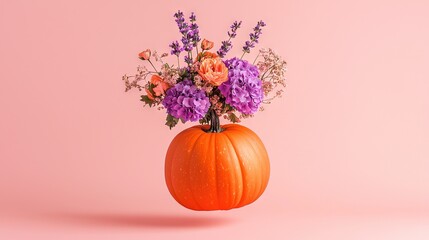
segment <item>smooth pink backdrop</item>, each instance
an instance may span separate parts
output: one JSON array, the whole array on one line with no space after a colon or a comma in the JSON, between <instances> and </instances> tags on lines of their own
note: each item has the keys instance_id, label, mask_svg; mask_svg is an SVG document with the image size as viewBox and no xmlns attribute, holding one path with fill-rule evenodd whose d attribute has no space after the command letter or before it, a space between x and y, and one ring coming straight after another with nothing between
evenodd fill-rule
<instances>
[{"instance_id":1,"label":"smooth pink backdrop","mask_svg":"<svg viewBox=\"0 0 429 240\"><path fill-rule=\"evenodd\" d=\"M284 239L427 239L429 232L429 32L429 3L423 0L303 1L61 1L1 1L0 6L0 201L0 239L182 239L197 238L211 239L280 237ZM186 13L196 12L202 36L216 42L215 48L225 39L229 25L235 20L243 20L243 26L238 33L233 54L239 54L241 45L257 21L262 19L267 23L258 46L273 48L289 62L288 86L284 97L266 107L266 111L242 123L255 131L265 143L271 159L272 174L268 188L260 199L248 207L227 212L194 212L183 208L171 198L164 183L163 168L165 152L172 138L179 132L192 124L181 125L171 131L164 125L165 113L142 107L138 92L125 93L121 75L133 72L140 61L136 56L138 52L147 48L168 52L168 43L180 38L172 16L179 8Z\"/></svg>"}]
</instances>

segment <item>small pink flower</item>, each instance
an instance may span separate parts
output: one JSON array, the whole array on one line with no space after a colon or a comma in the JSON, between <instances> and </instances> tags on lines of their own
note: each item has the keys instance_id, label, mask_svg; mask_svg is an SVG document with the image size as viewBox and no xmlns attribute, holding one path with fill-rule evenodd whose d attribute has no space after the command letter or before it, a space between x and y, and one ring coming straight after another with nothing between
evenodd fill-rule
<instances>
[{"instance_id":1,"label":"small pink flower","mask_svg":"<svg viewBox=\"0 0 429 240\"><path fill-rule=\"evenodd\" d=\"M149 59L151 55L151 50L149 49L146 50L142 52L138 54L140 55L138 55L141 60L149 60Z\"/></svg>"}]
</instances>

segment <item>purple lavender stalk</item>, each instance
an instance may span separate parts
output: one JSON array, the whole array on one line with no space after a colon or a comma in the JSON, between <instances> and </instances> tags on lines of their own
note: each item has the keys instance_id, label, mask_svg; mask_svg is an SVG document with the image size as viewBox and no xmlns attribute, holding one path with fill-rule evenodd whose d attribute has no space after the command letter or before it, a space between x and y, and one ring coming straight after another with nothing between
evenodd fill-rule
<instances>
[{"instance_id":1,"label":"purple lavender stalk","mask_svg":"<svg viewBox=\"0 0 429 240\"><path fill-rule=\"evenodd\" d=\"M192 41L192 36L190 33L190 27L186 21L185 20L183 12L182 12L179 10L178 12L174 14L175 20L179 29L179 30L182 35L182 39L181 39L183 46L183 50L187 51L188 52L192 51L193 46Z\"/></svg>"},{"instance_id":2,"label":"purple lavender stalk","mask_svg":"<svg viewBox=\"0 0 429 240\"><path fill-rule=\"evenodd\" d=\"M190 56L186 55L184 57L185 64L186 63L189 65L191 65L193 62L192 58Z\"/></svg>"},{"instance_id":3,"label":"purple lavender stalk","mask_svg":"<svg viewBox=\"0 0 429 240\"><path fill-rule=\"evenodd\" d=\"M194 47L197 47L199 41L201 41L201 39L199 35L199 29L197 24L196 23L196 15L192 11L190 18L190 29L189 34L190 32L190 37L192 41ZM197 50L198 52L198 49Z\"/></svg>"},{"instance_id":4,"label":"purple lavender stalk","mask_svg":"<svg viewBox=\"0 0 429 240\"><path fill-rule=\"evenodd\" d=\"M244 46L243 47L243 55L246 53L250 53L250 49L255 47L255 43L258 43L259 41L260 34L262 33L262 27L266 26L266 25L262 20L260 21L259 21L254 29L253 28L254 32L249 34L250 38L250 41L246 41Z\"/></svg>"},{"instance_id":5,"label":"purple lavender stalk","mask_svg":"<svg viewBox=\"0 0 429 240\"><path fill-rule=\"evenodd\" d=\"M180 45L178 41L173 41L169 46L171 49L171 55L176 55L178 57L183 50L183 49Z\"/></svg>"},{"instance_id":6,"label":"purple lavender stalk","mask_svg":"<svg viewBox=\"0 0 429 240\"><path fill-rule=\"evenodd\" d=\"M230 27L231 29L231 33L229 30L228 33L229 39L226 41L222 41L222 45L220 49L217 52L218 56L219 55L222 59L232 47L231 39L236 37L236 32L238 28L240 28L242 22L241 21L239 22L235 21Z\"/></svg>"},{"instance_id":7,"label":"purple lavender stalk","mask_svg":"<svg viewBox=\"0 0 429 240\"><path fill-rule=\"evenodd\" d=\"M179 28L179 30L182 35L181 41L183 45L182 50L183 50L189 53L185 57L185 62L189 64L188 65L192 63L191 59L190 55L191 56L193 48L197 46L199 41L200 41L198 25L194 22L196 22L196 17L194 13L192 13L189 19L191 24L188 24L185 20L183 12L179 10L178 12L174 14L175 20Z\"/></svg>"},{"instance_id":8,"label":"purple lavender stalk","mask_svg":"<svg viewBox=\"0 0 429 240\"><path fill-rule=\"evenodd\" d=\"M187 33L187 32L189 28L188 24L185 22L184 13L179 10L178 12L174 14L175 20L179 28L179 31L183 34Z\"/></svg>"}]
</instances>

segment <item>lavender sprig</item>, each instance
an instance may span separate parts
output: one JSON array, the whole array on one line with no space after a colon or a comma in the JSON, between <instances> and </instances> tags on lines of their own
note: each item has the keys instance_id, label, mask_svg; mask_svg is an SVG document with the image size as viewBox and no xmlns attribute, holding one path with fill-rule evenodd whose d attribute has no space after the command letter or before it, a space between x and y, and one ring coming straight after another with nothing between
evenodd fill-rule
<instances>
[{"instance_id":1,"label":"lavender sprig","mask_svg":"<svg viewBox=\"0 0 429 240\"><path fill-rule=\"evenodd\" d=\"M188 63L186 64L191 65L193 62L192 58L189 56L187 54L184 58L185 63Z\"/></svg>"},{"instance_id":2,"label":"lavender sprig","mask_svg":"<svg viewBox=\"0 0 429 240\"><path fill-rule=\"evenodd\" d=\"M182 35L182 39L181 39L183 46L183 50L188 51L188 52L192 50L192 46L189 31L190 31L190 27L186 21L185 20L183 12L182 12L179 10L178 12L174 14L175 20L178 26L179 30Z\"/></svg>"},{"instance_id":3,"label":"lavender sprig","mask_svg":"<svg viewBox=\"0 0 429 240\"><path fill-rule=\"evenodd\" d=\"M241 21L239 22L235 21L230 27L231 29L231 33L229 30L228 33L229 39L226 41L222 41L222 43L221 47L217 52L218 55L222 58L226 55L229 50L231 50L232 46L231 39L236 37L236 32L238 28L240 28L242 22Z\"/></svg>"},{"instance_id":4,"label":"lavender sprig","mask_svg":"<svg viewBox=\"0 0 429 240\"><path fill-rule=\"evenodd\" d=\"M175 55L177 56L177 60L178 68L180 68L180 63L179 56L180 54L183 50L183 48L181 47L179 42L177 41L173 41L169 46L171 49L170 53L172 54L170 55Z\"/></svg>"},{"instance_id":5,"label":"lavender sprig","mask_svg":"<svg viewBox=\"0 0 429 240\"><path fill-rule=\"evenodd\" d=\"M183 50L183 48L181 47L179 42L177 41L172 42L169 46L171 49L171 55L176 55L178 57Z\"/></svg>"},{"instance_id":6,"label":"lavender sprig","mask_svg":"<svg viewBox=\"0 0 429 240\"><path fill-rule=\"evenodd\" d=\"M197 24L196 23L196 15L192 11L190 18L189 16L190 22L190 30L189 32L191 36L192 42L194 47L197 47L199 41L201 41L201 39L199 35L199 29ZM197 50L198 52L198 49Z\"/></svg>"},{"instance_id":7,"label":"lavender sprig","mask_svg":"<svg viewBox=\"0 0 429 240\"><path fill-rule=\"evenodd\" d=\"M194 13L191 14L190 19L191 24L189 25L185 20L183 12L179 10L178 12L174 14L175 20L179 28L179 30L182 35L181 41L183 45L182 49L188 53L184 60L185 60L186 63L191 64L190 58L191 60L192 58L192 52L193 48L197 46L198 42L200 40L198 26L195 22L196 21L196 17Z\"/></svg>"},{"instance_id":8,"label":"lavender sprig","mask_svg":"<svg viewBox=\"0 0 429 240\"><path fill-rule=\"evenodd\" d=\"M254 32L249 34L250 38L250 41L246 41L244 46L243 47L243 54L241 58L243 57L245 53L250 53L250 49L255 47L255 43L258 43L259 41L260 34L262 33L262 27L266 26L266 25L261 19L261 22L260 20L254 28L253 27Z\"/></svg>"},{"instance_id":9,"label":"lavender sprig","mask_svg":"<svg viewBox=\"0 0 429 240\"><path fill-rule=\"evenodd\" d=\"M183 34L187 33L187 32L189 28L188 24L185 22L184 13L179 10L178 12L174 14L175 20L179 28L179 31Z\"/></svg>"}]
</instances>

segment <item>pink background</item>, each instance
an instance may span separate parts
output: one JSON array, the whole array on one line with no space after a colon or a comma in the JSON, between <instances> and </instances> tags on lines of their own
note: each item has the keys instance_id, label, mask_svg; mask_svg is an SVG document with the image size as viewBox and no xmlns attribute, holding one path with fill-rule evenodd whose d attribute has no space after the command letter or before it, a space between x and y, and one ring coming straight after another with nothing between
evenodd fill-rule
<instances>
[{"instance_id":1,"label":"pink background","mask_svg":"<svg viewBox=\"0 0 429 240\"><path fill-rule=\"evenodd\" d=\"M164 1L1 1L0 6L0 124L0 239L181 239L198 238L211 239L280 237L284 239L429 239L429 61L428 2L423 0L301 1ZM171 139L180 131L193 124L181 125L171 131L164 125L165 113L152 109L143 109L137 92L125 93L121 75L134 72L140 62L135 55L146 48L168 51L168 44L179 37L172 15L179 9L187 13L196 12L202 36L215 42L218 48L233 20L244 20L233 53L238 54L242 43L258 20L262 19L267 23L259 46L273 48L289 62L287 93L283 98L266 107L266 111L242 123L255 131L265 143L271 159L271 178L267 190L257 202L244 208L226 212L195 212L182 208L170 196L164 183L163 168L165 152Z\"/></svg>"}]
</instances>

